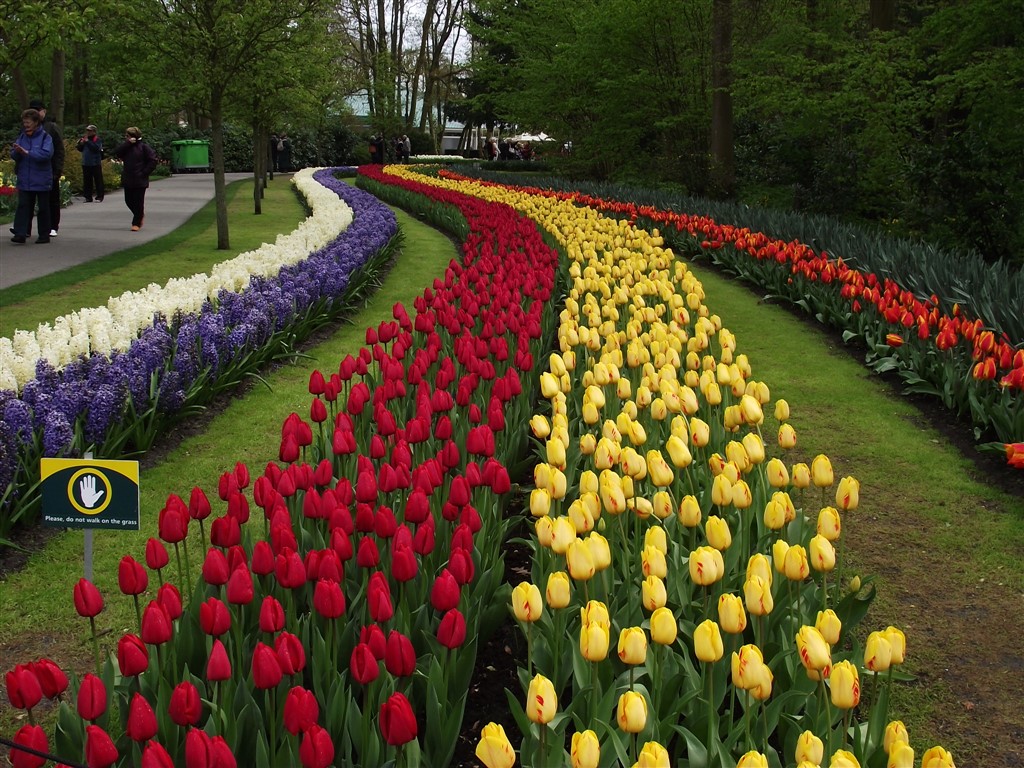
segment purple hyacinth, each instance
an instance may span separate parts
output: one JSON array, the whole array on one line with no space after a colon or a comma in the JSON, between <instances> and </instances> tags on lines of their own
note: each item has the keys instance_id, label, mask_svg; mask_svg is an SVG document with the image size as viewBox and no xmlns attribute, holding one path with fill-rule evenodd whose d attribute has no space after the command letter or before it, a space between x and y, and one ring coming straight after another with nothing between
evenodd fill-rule
<instances>
[{"instance_id":1,"label":"purple hyacinth","mask_svg":"<svg viewBox=\"0 0 1024 768\"><path fill-rule=\"evenodd\" d=\"M58 411L52 411L46 415L43 427L43 446L44 456L51 457L58 457L67 455L72 446L74 432L68 420Z\"/></svg>"}]
</instances>

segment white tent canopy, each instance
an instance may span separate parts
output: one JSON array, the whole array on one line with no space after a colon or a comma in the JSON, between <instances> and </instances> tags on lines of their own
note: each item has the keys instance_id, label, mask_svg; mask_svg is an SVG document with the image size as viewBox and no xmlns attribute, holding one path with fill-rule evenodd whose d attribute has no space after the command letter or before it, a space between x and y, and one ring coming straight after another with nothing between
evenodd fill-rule
<instances>
[{"instance_id":1,"label":"white tent canopy","mask_svg":"<svg viewBox=\"0 0 1024 768\"><path fill-rule=\"evenodd\" d=\"M553 138L542 132L534 134L526 133L522 133L507 137L506 140L518 142L540 142L553 140Z\"/></svg>"}]
</instances>

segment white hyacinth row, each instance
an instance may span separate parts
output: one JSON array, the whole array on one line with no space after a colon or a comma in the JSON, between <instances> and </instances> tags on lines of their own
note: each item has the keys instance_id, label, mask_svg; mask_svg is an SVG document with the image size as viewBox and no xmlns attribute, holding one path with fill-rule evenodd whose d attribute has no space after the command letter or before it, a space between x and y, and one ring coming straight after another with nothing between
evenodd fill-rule
<instances>
[{"instance_id":1,"label":"white hyacinth row","mask_svg":"<svg viewBox=\"0 0 1024 768\"><path fill-rule=\"evenodd\" d=\"M215 265L209 274L199 273L186 278L172 278L162 287L154 283L139 291L131 291L109 299L105 307L86 308L58 318L52 323L43 323L34 331L16 330L11 338L0 338L0 388L19 392L35 375L37 361L45 359L58 370L81 357L126 350L153 323L155 314L171 319L176 315L199 312L207 299L215 300L220 291L240 292L246 289L254 276L275 276L282 267L298 263L330 243L349 227L353 219L352 209L334 193L315 181L312 174L319 169L303 169L293 175L293 182L312 210L312 214L291 233L279 235L276 241Z\"/></svg>"}]
</instances>

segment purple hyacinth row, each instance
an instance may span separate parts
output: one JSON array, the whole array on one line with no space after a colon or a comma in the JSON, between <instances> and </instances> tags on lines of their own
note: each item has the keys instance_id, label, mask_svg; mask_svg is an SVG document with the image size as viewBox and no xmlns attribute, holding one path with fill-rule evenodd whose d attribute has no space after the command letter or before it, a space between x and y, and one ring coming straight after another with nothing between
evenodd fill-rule
<instances>
[{"instance_id":1,"label":"purple hyacinth row","mask_svg":"<svg viewBox=\"0 0 1024 768\"><path fill-rule=\"evenodd\" d=\"M353 222L338 238L300 263L282 268L274 278L254 278L247 289L239 293L222 291L215 302L207 301L200 312L171 318L155 317L154 322L127 351L83 358L58 372L43 359L36 366L36 378L25 386L21 396L10 390L0 391L0 494L17 477L19 460L31 461L40 456L71 456L89 445L101 445L129 410L138 415L155 410L170 417L185 405L193 388L213 384L239 359L266 346L272 339L315 307L327 312L344 296L352 275L397 234L397 221L391 209L369 194L335 178L335 173L355 171L349 168L318 170L313 179L337 194L353 210ZM76 428L82 434L76 445Z\"/></svg>"}]
</instances>

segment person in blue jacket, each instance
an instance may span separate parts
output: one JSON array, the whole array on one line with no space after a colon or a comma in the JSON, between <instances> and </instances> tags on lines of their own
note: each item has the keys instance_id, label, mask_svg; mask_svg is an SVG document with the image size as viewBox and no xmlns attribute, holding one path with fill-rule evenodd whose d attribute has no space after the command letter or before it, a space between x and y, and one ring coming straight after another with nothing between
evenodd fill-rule
<instances>
[{"instance_id":1,"label":"person in blue jacket","mask_svg":"<svg viewBox=\"0 0 1024 768\"><path fill-rule=\"evenodd\" d=\"M102 202L105 194L102 164L103 154L103 143L99 136L95 125L87 125L85 135L78 140L76 147L82 156L81 162L83 174L85 202L92 202L95 196L96 202Z\"/></svg>"},{"instance_id":2,"label":"person in blue jacket","mask_svg":"<svg viewBox=\"0 0 1024 768\"><path fill-rule=\"evenodd\" d=\"M15 163L16 183L19 195L14 221L12 242L25 244L31 223L34 207L38 204L38 237L35 243L49 243L51 223L50 208L50 194L53 184L52 160L54 149L52 137L42 128L42 117L38 111L30 108L22 112L22 132L11 147L10 156Z\"/></svg>"}]
</instances>

